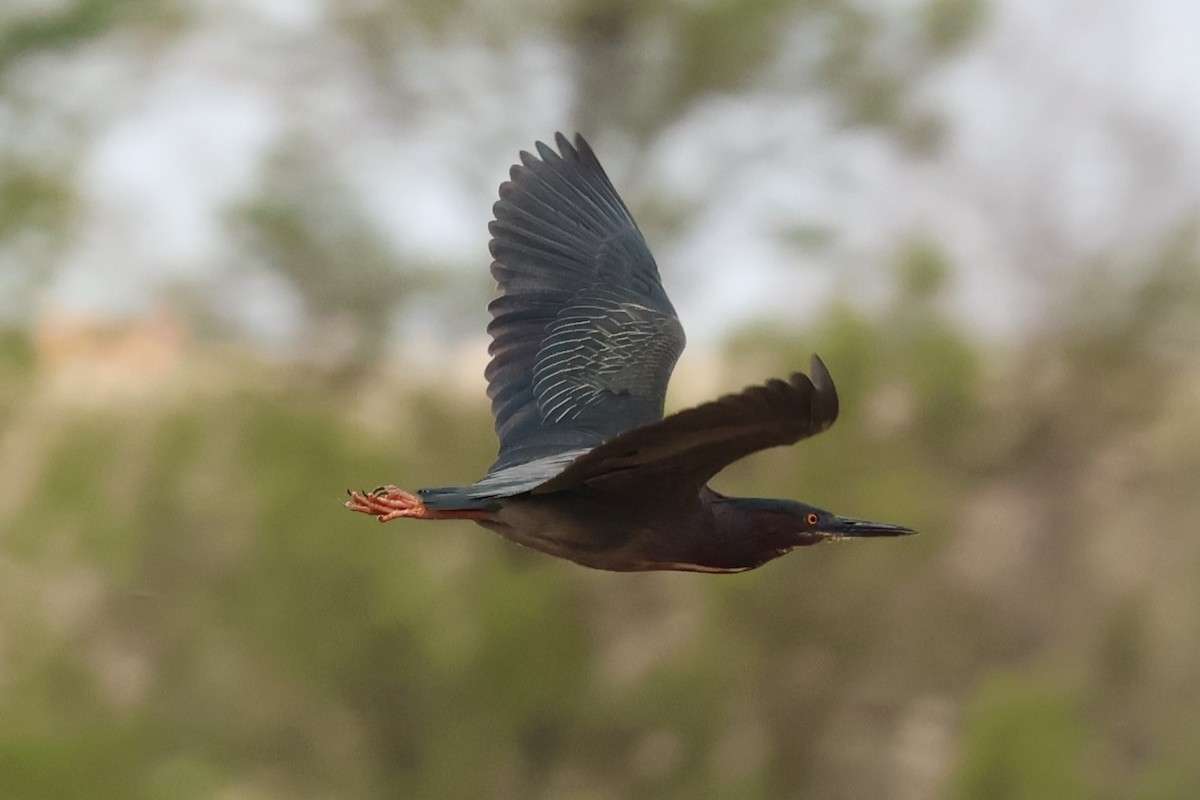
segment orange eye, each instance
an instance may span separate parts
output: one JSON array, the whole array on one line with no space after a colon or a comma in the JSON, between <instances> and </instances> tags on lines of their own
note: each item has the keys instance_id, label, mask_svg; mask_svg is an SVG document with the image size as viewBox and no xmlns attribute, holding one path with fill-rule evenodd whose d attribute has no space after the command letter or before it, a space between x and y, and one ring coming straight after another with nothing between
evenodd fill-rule
<instances>
[{"instance_id":1,"label":"orange eye","mask_svg":"<svg viewBox=\"0 0 1200 800\"><path fill-rule=\"evenodd\" d=\"M806 515L806 523L810 526L814 526L818 523L819 519L818 514L811 512Z\"/></svg>"}]
</instances>

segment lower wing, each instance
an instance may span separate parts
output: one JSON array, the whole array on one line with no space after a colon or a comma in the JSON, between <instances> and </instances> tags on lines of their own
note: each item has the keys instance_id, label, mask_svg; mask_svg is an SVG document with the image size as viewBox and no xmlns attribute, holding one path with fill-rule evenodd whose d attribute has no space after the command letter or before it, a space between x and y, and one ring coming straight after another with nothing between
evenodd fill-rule
<instances>
[{"instance_id":1,"label":"lower wing","mask_svg":"<svg viewBox=\"0 0 1200 800\"><path fill-rule=\"evenodd\" d=\"M581 455L557 475L531 489L535 495L581 487L624 492L663 491L668 485L689 490L704 484L726 466L754 452L772 447L793 444L831 427L838 414L837 391L825 366L815 354L811 362L811 376L794 372L787 381L777 379L668 416L663 420L625 431Z\"/></svg>"}]
</instances>

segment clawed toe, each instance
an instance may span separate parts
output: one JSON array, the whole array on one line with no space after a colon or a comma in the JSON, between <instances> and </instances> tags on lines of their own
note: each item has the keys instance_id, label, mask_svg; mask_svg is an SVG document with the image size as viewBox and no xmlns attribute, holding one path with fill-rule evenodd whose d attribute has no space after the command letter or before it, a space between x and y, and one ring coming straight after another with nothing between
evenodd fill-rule
<instances>
[{"instance_id":1,"label":"clawed toe","mask_svg":"<svg viewBox=\"0 0 1200 800\"><path fill-rule=\"evenodd\" d=\"M347 490L347 493L351 499L345 502L343 506L348 509L362 513L372 514L377 513L368 499L369 494L364 492L361 493L354 490Z\"/></svg>"},{"instance_id":2,"label":"clawed toe","mask_svg":"<svg viewBox=\"0 0 1200 800\"><path fill-rule=\"evenodd\" d=\"M416 496L391 485L379 487L371 491L361 491L347 490L351 499L344 503L345 507L353 511L377 516L381 522L403 517L425 517L427 512L421 500Z\"/></svg>"}]
</instances>

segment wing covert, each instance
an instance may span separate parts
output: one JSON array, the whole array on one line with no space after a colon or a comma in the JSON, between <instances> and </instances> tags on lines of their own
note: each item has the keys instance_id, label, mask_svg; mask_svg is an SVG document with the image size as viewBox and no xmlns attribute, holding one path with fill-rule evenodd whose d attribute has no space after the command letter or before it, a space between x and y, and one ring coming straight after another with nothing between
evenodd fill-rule
<instances>
[{"instance_id":1,"label":"wing covert","mask_svg":"<svg viewBox=\"0 0 1200 800\"><path fill-rule=\"evenodd\" d=\"M586 417L589 412L606 413L610 418L619 397L648 406L632 417L661 416L661 400L665 395L670 374L683 346L683 330L674 316L638 303L636 299L624 299L619 291L601 287L579 294L547 327L532 368L532 390L544 422L553 425L568 424ZM624 411L622 418L629 418L632 412Z\"/></svg>"}]
</instances>

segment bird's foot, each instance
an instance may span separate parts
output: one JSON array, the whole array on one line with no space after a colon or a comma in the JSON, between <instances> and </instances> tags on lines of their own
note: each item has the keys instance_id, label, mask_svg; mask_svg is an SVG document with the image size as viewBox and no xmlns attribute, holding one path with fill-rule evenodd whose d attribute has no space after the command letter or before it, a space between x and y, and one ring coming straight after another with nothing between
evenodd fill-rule
<instances>
[{"instance_id":1,"label":"bird's foot","mask_svg":"<svg viewBox=\"0 0 1200 800\"><path fill-rule=\"evenodd\" d=\"M386 485L371 491L361 491L347 490L351 500L344 503L345 507L351 510L375 516L382 522L400 518L429 519L459 519L475 521L484 521L493 519L492 513L485 509L431 509L417 496L400 489L393 485Z\"/></svg>"},{"instance_id":2,"label":"bird's foot","mask_svg":"<svg viewBox=\"0 0 1200 800\"><path fill-rule=\"evenodd\" d=\"M362 513L377 516L380 522L385 522L399 518L436 519L436 514L426 507L419 497L388 484L369 492L348 490L351 499L344 504L346 508Z\"/></svg>"}]
</instances>

